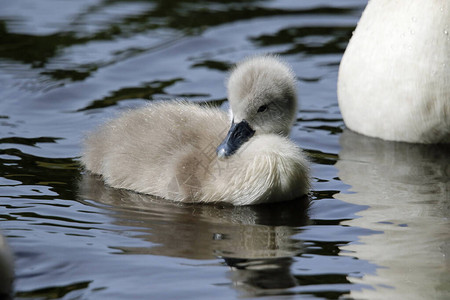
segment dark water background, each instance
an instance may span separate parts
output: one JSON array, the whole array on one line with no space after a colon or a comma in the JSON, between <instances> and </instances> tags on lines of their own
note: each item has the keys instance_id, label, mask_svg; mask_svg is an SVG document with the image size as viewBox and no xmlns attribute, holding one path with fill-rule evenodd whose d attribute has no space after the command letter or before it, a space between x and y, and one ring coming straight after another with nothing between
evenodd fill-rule
<instances>
[{"instance_id":1,"label":"dark water background","mask_svg":"<svg viewBox=\"0 0 450 300\"><path fill-rule=\"evenodd\" d=\"M362 0L201 1L145 0L17 0L0 2L0 227L16 255L15 299L225 299L246 298L287 299L446 299L450 296L450 161L448 148L385 142L360 136L345 130L336 100L336 84L339 62L366 2ZM177 98L221 104L227 97L223 82L231 65L249 55L268 52L279 54L292 65L298 77L300 111L291 138L311 156L314 180L310 208L302 201L258 207L236 207L179 205L105 187L99 179L86 175L79 167L80 141L85 133L122 110L156 100Z\"/></svg>"}]
</instances>

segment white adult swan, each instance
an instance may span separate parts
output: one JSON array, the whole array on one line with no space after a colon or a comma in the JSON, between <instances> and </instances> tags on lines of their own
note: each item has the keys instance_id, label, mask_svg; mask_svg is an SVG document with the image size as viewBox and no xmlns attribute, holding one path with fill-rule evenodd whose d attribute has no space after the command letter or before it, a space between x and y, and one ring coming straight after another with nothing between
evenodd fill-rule
<instances>
[{"instance_id":1,"label":"white adult swan","mask_svg":"<svg viewBox=\"0 0 450 300\"><path fill-rule=\"evenodd\" d=\"M104 125L86 139L82 162L87 170L96 174L100 174L108 185L183 202L225 202L235 205L245 205L288 200L307 194L309 187L309 169L307 160L301 150L287 137L296 115L297 102L295 77L289 66L272 56L259 56L246 60L235 67L228 81L228 92L230 107L230 116L225 112L213 107L202 107L197 104L179 101L168 101L156 103L128 112Z\"/></svg>"},{"instance_id":2,"label":"white adult swan","mask_svg":"<svg viewBox=\"0 0 450 300\"><path fill-rule=\"evenodd\" d=\"M388 140L422 143L450 143L450 0L370 0L359 22L342 59L339 70L338 89L339 105L347 127L359 133Z\"/></svg>"}]
</instances>

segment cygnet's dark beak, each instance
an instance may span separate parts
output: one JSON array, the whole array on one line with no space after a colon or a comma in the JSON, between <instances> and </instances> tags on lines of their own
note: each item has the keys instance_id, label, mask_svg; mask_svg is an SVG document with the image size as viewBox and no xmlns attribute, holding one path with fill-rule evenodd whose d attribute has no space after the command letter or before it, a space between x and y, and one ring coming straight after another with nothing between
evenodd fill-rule
<instances>
[{"instance_id":1,"label":"cygnet's dark beak","mask_svg":"<svg viewBox=\"0 0 450 300\"><path fill-rule=\"evenodd\" d=\"M242 121L236 124L233 119L231 127L224 141L220 144L216 150L218 157L221 158L227 157L233 154L247 141L253 136L255 132L250 126L246 120L242 120Z\"/></svg>"}]
</instances>

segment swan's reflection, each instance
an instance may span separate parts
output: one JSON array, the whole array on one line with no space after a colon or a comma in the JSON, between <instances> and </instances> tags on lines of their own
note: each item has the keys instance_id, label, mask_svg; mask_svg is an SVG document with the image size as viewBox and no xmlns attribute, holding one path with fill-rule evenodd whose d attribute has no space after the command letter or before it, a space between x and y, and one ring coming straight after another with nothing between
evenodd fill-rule
<instances>
[{"instance_id":1,"label":"swan's reflection","mask_svg":"<svg viewBox=\"0 0 450 300\"><path fill-rule=\"evenodd\" d=\"M203 205L181 204L123 190L114 189L104 185L102 180L86 173L80 183L80 199L86 203L85 199L93 200L104 209L108 209L114 218L113 223L125 227L131 226L138 237L152 243L151 247L134 247L123 246L116 248L126 253L148 254L196 259L209 259L219 257L231 268L230 276L234 286L253 295L256 290L288 288L296 284L290 270L293 256L302 252L302 242L292 238L297 228L306 224L308 199L304 198L289 202L247 207L238 207L215 205Z\"/></svg>"},{"instance_id":2,"label":"swan's reflection","mask_svg":"<svg viewBox=\"0 0 450 300\"><path fill-rule=\"evenodd\" d=\"M363 217L347 221L348 225L382 231L384 234L365 236L361 239L362 243L345 246L346 250L353 251L352 255L375 263L381 267L375 276L366 276L360 280L364 283L370 283L376 290L364 290L356 296L373 299L444 299L450 295L450 223L450 147L442 145L422 145L388 142L359 135L345 130L340 139L342 149L339 155L340 159L336 165L339 170L339 176L342 181L352 186L353 194L339 194L335 197L351 203L369 205L368 209L359 213Z\"/></svg>"}]
</instances>

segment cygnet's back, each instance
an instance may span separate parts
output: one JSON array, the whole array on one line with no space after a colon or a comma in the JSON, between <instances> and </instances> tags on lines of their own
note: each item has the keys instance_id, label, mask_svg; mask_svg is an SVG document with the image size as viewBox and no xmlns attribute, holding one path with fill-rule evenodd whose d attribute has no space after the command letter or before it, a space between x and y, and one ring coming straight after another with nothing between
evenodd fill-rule
<instances>
[{"instance_id":1,"label":"cygnet's back","mask_svg":"<svg viewBox=\"0 0 450 300\"><path fill-rule=\"evenodd\" d=\"M127 112L117 119L109 121L87 139L83 162L88 170L94 173L102 175L107 183L114 187L134 190L142 193L151 194L175 200L192 202L194 190L198 188L199 174L197 168L208 168L210 161L216 157L215 148L225 136L228 123L228 116L224 112L214 108L203 108L193 103L169 101L152 104L145 107ZM185 187L185 194L182 200L176 194L180 187ZM192 176L183 176L189 173L198 175ZM167 189L167 193L160 193Z\"/></svg>"}]
</instances>

